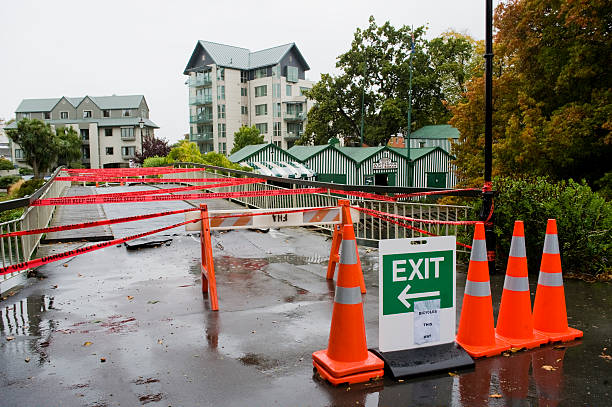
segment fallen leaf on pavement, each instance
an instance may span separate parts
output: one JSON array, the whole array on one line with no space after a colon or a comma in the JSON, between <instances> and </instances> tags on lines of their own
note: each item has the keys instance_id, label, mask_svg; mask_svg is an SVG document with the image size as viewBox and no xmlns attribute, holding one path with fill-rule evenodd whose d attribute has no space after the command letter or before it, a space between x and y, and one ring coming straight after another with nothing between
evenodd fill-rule
<instances>
[{"instance_id":1,"label":"fallen leaf on pavement","mask_svg":"<svg viewBox=\"0 0 612 407\"><path fill-rule=\"evenodd\" d=\"M28 357L29 358L25 358L25 362L28 363L30 362L30 358Z\"/></svg>"},{"instance_id":2,"label":"fallen leaf on pavement","mask_svg":"<svg viewBox=\"0 0 612 407\"><path fill-rule=\"evenodd\" d=\"M68 267L68 265L69 264L65 263L61 266L66 267Z\"/></svg>"},{"instance_id":3,"label":"fallen leaf on pavement","mask_svg":"<svg viewBox=\"0 0 612 407\"><path fill-rule=\"evenodd\" d=\"M102 357L101 359L100 357L100 362L102 363L106 362L106 358Z\"/></svg>"},{"instance_id":4,"label":"fallen leaf on pavement","mask_svg":"<svg viewBox=\"0 0 612 407\"><path fill-rule=\"evenodd\" d=\"M454 376L458 376L458 374L454 372L448 372L449 376L454 377Z\"/></svg>"},{"instance_id":5,"label":"fallen leaf on pavement","mask_svg":"<svg viewBox=\"0 0 612 407\"><path fill-rule=\"evenodd\" d=\"M93 343L89 341L87 341L82 345L86 347L87 347L92 345Z\"/></svg>"},{"instance_id":6,"label":"fallen leaf on pavement","mask_svg":"<svg viewBox=\"0 0 612 407\"><path fill-rule=\"evenodd\" d=\"M159 302L158 300L151 300L146 303L150 304L155 304Z\"/></svg>"},{"instance_id":7,"label":"fallen leaf on pavement","mask_svg":"<svg viewBox=\"0 0 612 407\"><path fill-rule=\"evenodd\" d=\"M128 294L127 298L128 300L132 300L135 298L133 296L129 296Z\"/></svg>"},{"instance_id":8,"label":"fallen leaf on pavement","mask_svg":"<svg viewBox=\"0 0 612 407\"><path fill-rule=\"evenodd\" d=\"M11 341L15 339L13 336L10 336L6 337L7 342L8 341Z\"/></svg>"},{"instance_id":9,"label":"fallen leaf on pavement","mask_svg":"<svg viewBox=\"0 0 612 407\"><path fill-rule=\"evenodd\" d=\"M493 398L502 398L502 395L500 394L492 394L488 397Z\"/></svg>"},{"instance_id":10,"label":"fallen leaf on pavement","mask_svg":"<svg viewBox=\"0 0 612 407\"><path fill-rule=\"evenodd\" d=\"M543 365L541 368L548 371L553 371L557 369L552 366L548 365Z\"/></svg>"},{"instance_id":11,"label":"fallen leaf on pavement","mask_svg":"<svg viewBox=\"0 0 612 407\"><path fill-rule=\"evenodd\" d=\"M611 356L603 353L598 356L603 359L608 361L612 360L612 356Z\"/></svg>"}]
</instances>

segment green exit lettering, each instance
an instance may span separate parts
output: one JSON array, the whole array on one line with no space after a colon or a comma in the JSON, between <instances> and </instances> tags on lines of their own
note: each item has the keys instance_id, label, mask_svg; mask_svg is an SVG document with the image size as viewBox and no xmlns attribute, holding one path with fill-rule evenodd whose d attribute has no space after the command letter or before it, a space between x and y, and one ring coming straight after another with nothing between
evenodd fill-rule
<instances>
[{"instance_id":1,"label":"green exit lettering","mask_svg":"<svg viewBox=\"0 0 612 407\"><path fill-rule=\"evenodd\" d=\"M430 279L430 263L434 263L434 278L439 278L440 270L439 263L444 261L444 257L436 257L434 258L419 259L416 261L408 258L412 271L409 277L399 275L399 273L403 273L407 270L401 266L406 264L406 260L397 260L392 262L393 266L393 282L412 280L415 278L422 279ZM421 273L421 267L424 263L424 273Z\"/></svg>"}]
</instances>

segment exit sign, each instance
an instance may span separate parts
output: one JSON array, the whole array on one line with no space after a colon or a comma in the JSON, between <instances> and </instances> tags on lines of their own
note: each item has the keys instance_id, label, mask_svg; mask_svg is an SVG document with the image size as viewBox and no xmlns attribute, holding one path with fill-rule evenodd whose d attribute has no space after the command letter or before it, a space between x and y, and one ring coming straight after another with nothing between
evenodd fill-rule
<instances>
[{"instance_id":1,"label":"exit sign","mask_svg":"<svg viewBox=\"0 0 612 407\"><path fill-rule=\"evenodd\" d=\"M455 330L456 240L453 236L405 239L379 240L379 348L383 352L415 348L453 342L455 335Z\"/></svg>"}]
</instances>

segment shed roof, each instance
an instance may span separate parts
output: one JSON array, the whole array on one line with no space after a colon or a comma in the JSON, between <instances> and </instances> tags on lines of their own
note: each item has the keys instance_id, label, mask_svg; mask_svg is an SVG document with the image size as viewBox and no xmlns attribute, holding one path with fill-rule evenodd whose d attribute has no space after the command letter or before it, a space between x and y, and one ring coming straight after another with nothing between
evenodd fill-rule
<instances>
[{"instance_id":1,"label":"shed roof","mask_svg":"<svg viewBox=\"0 0 612 407\"><path fill-rule=\"evenodd\" d=\"M308 159L322 151L328 148L332 148L330 144L323 145L308 146L304 145L294 145L287 151L298 159L298 160L303 161Z\"/></svg>"},{"instance_id":2,"label":"shed roof","mask_svg":"<svg viewBox=\"0 0 612 407\"><path fill-rule=\"evenodd\" d=\"M228 158L230 161L235 163L240 162L246 159L260 151L270 146L277 147L271 143L263 143L265 144L248 145L244 147L238 151L230 155Z\"/></svg>"},{"instance_id":3,"label":"shed roof","mask_svg":"<svg viewBox=\"0 0 612 407\"><path fill-rule=\"evenodd\" d=\"M441 147L437 146L435 147L413 148L410 149L410 159L414 161L419 159L429 154L435 150L439 150L443 152L448 156L453 157ZM407 149L403 148L391 147L387 147L391 150L404 157L406 157Z\"/></svg>"},{"instance_id":4,"label":"shed roof","mask_svg":"<svg viewBox=\"0 0 612 407\"><path fill-rule=\"evenodd\" d=\"M335 148L344 154L358 163L360 163L366 160L380 151L385 149L386 147L382 146L376 147L342 147L335 145Z\"/></svg>"},{"instance_id":5,"label":"shed roof","mask_svg":"<svg viewBox=\"0 0 612 407\"><path fill-rule=\"evenodd\" d=\"M431 125L425 126L410 134L412 139L458 139L460 134L458 129L448 124L441 125Z\"/></svg>"}]
</instances>

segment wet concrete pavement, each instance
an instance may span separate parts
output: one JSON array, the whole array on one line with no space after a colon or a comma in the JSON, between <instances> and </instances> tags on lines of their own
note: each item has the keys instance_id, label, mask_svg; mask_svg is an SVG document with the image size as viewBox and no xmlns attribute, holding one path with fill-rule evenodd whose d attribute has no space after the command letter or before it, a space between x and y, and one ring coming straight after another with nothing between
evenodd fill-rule
<instances>
[{"instance_id":1,"label":"wet concrete pavement","mask_svg":"<svg viewBox=\"0 0 612 407\"><path fill-rule=\"evenodd\" d=\"M296 228L290 228L261 233L246 230L212 234L219 295L220 312L212 312L201 292L199 278L199 238L176 229L171 245L128 252L124 246L112 247L38 268L41 279L31 278L25 287L0 302L0 406L210 406L431 406L546 406L608 406L611 393L612 361L605 357L612 354L610 311L611 285L565 281L570 325L584 331L585 339L558 347L549 346L532 351L479 360L474 371L395 383L387 379L373 383L335 388L313 378L311 352L327 347L334 288L324 277L331 240L318 232ZM368 292L364 298L368 345L377 346L378 332L377 250L360 248ZM104 210L110 218L173 209L166 201L162 209L142 203L132 209L121 205L104 205ZM161 218L131 223L129 228L112 228L116 237L182 221L182 217L168 221ZM494 305L499 303L504 276L493 276ZM460 304L466 275L459 272L457 294ZM56 244L48 250L63 251L83 244ZM221 201L210 201L211 205L227 205Z\"/></svg>"}]
</instances>

